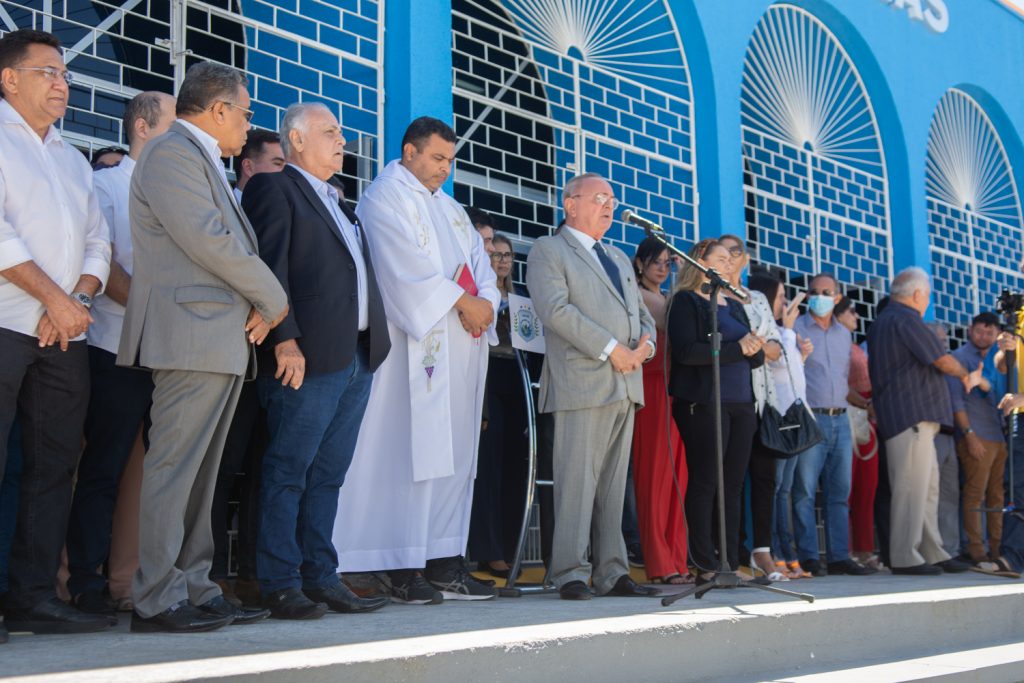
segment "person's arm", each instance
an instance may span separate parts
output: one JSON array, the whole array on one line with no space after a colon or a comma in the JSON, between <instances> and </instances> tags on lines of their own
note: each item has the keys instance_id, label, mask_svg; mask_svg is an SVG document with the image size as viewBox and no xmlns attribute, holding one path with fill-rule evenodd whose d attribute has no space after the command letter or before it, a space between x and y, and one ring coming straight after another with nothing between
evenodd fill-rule
<instances>
[{"instance_id":1,"label":"person's arm","mask_svg":"<svg viewBox=\"0 0 1024 683\"><path fill-rule=\"evenodd\" d=\"M151 211L158 219L170 238L194 263L223 280L251 304L265 325L259 325L256 336L260 338L287 314L287 296L276 276L256 254L250 253L224 222L222 211L213 198L214 190L207 179L205 161L175 144L159 144L149 154L146 166L134 170L144 175L133 181L133 192L141 192ZM247 325L258 323L251 318Z\"/></svg>"},{"instance_id":2,"label":"person's arm","mask_svg":"<svg viewBox=\"0 0 1024 683\"><path fill-rule=\"evenodd\" d=\"M643 288L639 288L643 303L645 304L655 324L657 330L665 330L666 321L667 301L666 297L659 292L652 292Z\"/></svg>"},{"instance_id":3,"label":"person's arm","mask_svg":"<svg viewBox=\"0 0 1024 683\"><path fill-rule=\"evenodd\" d=\"M666 325L674 363L685 365L711 365L712 361L711 345L703 319L703 312L698 308L697 295L690 292L679 292L674 296L670 306ZM723 342L720 357L721 364L739 362L745 358L740 342ZM701 338L701 331L706 334Z\"/></svg>"},{"instance_id":4,"label":"person's arm","mask_svg":"<svg viewBox=\"0 0 1024 683\"><path fill-rule=\"evenodd\" d=\"M109 298L122 306L126 306L131 283L131 277L117 261L112 258L110 265L110 273L104 293Z\"/></svg>"}]
</instances>

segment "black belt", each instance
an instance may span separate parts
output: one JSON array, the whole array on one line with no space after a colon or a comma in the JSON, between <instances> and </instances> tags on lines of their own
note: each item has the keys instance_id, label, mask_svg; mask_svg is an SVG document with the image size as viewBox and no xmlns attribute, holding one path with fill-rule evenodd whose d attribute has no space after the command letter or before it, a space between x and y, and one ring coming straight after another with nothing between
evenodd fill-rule
<instances>
[{"instance_id":1,"label":"black belt","mask_svg":"<svg viewBox=\"0 0 1024 683\"><path fill-rule=\"evenodd\" d=\"M817 414L821 414L831 416L836 416L841 415L846 413L846 407L842 408L812 408L812 412Z\"/></svg>"}]
</instances>

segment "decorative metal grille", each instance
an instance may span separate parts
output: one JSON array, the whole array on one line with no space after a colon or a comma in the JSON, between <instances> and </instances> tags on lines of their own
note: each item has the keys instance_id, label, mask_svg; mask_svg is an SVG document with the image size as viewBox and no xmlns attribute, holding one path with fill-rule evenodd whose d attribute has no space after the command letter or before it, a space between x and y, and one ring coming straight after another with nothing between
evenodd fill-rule
<instances>
[{"instance_id":1,"label":"decorative metal grille","mask_svg":"<svg viewBox=\"0 0 1024 683\"><path fill-rule=\"evenodd\" d=\"M560 216L560 189L568 178L581 172L597 172L607 177L624 204L662 224L669 234L691 243L697 235L692 105L688 73L673 22L664 2L612 0L454 0L453 9L454 111L460 149L454 178L456 199L497 215L502 230L520 238L521 245L551 232ZM616 224L608 235L630 253L644 235L639 229Z\"/></svg>"},{"instance_id":2,"label":"decorative metal grille","mask_svg":"<svg viewBox=\"0 0 1024 683\"><path fill-rule=\"evenodd\" d=\"M747 234L756 261L795 287L805 286L807 277L822 271L833 272L848 295L857 302L863 324L874 318L874 308L892 274L891 249L886 173L877 125L867 91L854 65L835 36L811 12L781 3L770 8L755 29L746 54L741 92L742 146L745 174Z\"/></svg>"},{"instance_id":3,"label":"decorative metal grille","mask_svg":"<svg viewBox=\"0 0 1024 683\"><path fill-rule=\"evenodd\" d=\"M350 152L344 173L353 195L375 175L382 122L379 115L382 89L380 3L373 0L17 0L0 0L0 33L19 28L33 28L55 32L66 48L66 60L75 77L68 114L61 124L64 136L75 145L88 150L124 141L120 120L125 102L142 90L175 91L189 65L200 60L219 61L249 72L256 126L275 130L285 107L297 101L320 101L329 106L342 121Z\"/></svg>"},{"instance_id":4,"label":"decorative metal grille","mask_svg":"<svg viewBox=\"0 0 1024 683\"><path fill-rule=\"evenodd\" d=\"M970 319L981 310L994 310L996 301L1003 288L1022 290L1024 277L1020 271L1024 233L1020 199L1004 147L990 119L975 99L960 89L951 89L940 99L931 124L926 165L927 208L936 318L951 327L951 337L956 343L965 340Z\"/></svg>"}]
</instances>

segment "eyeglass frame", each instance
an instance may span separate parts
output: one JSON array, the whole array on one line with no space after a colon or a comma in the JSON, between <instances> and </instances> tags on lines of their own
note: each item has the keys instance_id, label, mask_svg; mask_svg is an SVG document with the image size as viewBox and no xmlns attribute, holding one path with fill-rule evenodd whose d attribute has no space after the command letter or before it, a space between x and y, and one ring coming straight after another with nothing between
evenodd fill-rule
<instances>
[{"instance_id":1,"label":"eyeglass frame","mask_svg":"<svg viewBox=\"0 0 1024 683\"><path fill-rule=\"evenodd\" d=\"M225 100L219 100L210 107L211 111L217 102L238 110L242 112L245 118L247 123L251 123L255 113L253 110L242 107L236 103Z\"/></svg>"},{"instance_id":2,"label":"eyeglass frame","mask_svg":"<svg viewBox=\"0 0 1024 683\"><path fill-rule=\"evenodd\" d=\"M513 261L515 257L514 252L502 253L504 252L492 252L489 256L492 261L502 262L505 261Z\"/></svg>"},{"instance_id":3,"label":"eyeglass frame","mask_svg":"<svg viewBox=\"0 0 1024 683\"><path fill-rule=\"evenodd\" d=\"M613 211L620 205L620 201L613 195L609 195L606 193L598 192L589 195L581 194L570 195L568 198L573 199L586 196L590 196L593 197L593 201L600 206L603 206L607 204L609 200L613 202L611 208ZM604 197L603 201L598 198Z\"/></svg>"},{"instance_id":4,"label":"eyeglass frame","mask_svg":"<svg viewBox=\"0 0 1024 683\"><path fill-rule=\"evenodd\" d=\"M47 80L53 83L57 82L59 76L67 86L70 86L74 80L73 74L67 69L61 70L51 66L40 67L36 66L15 66L10 68L17 70L34 71L43 73Z\"/></svg>"}]
</instances>

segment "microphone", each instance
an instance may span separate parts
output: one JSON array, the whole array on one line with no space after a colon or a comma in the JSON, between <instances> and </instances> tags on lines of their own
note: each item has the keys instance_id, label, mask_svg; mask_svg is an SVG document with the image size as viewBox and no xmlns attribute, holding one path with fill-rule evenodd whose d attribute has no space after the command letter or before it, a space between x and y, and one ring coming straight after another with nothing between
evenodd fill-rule
<instances>
[{"instance_id":1,"label":"microphone","mask_svg":"<svg viewBox=\"0 0 1024 683\"><path fill-rule=\"evenodd\" d=\"M631 223L647 230L658 232L664 232L662 227L654 222L635 214L632 210L626 209L621 213L620 218L623 222Z\"/></svg>"}]
</instances>

